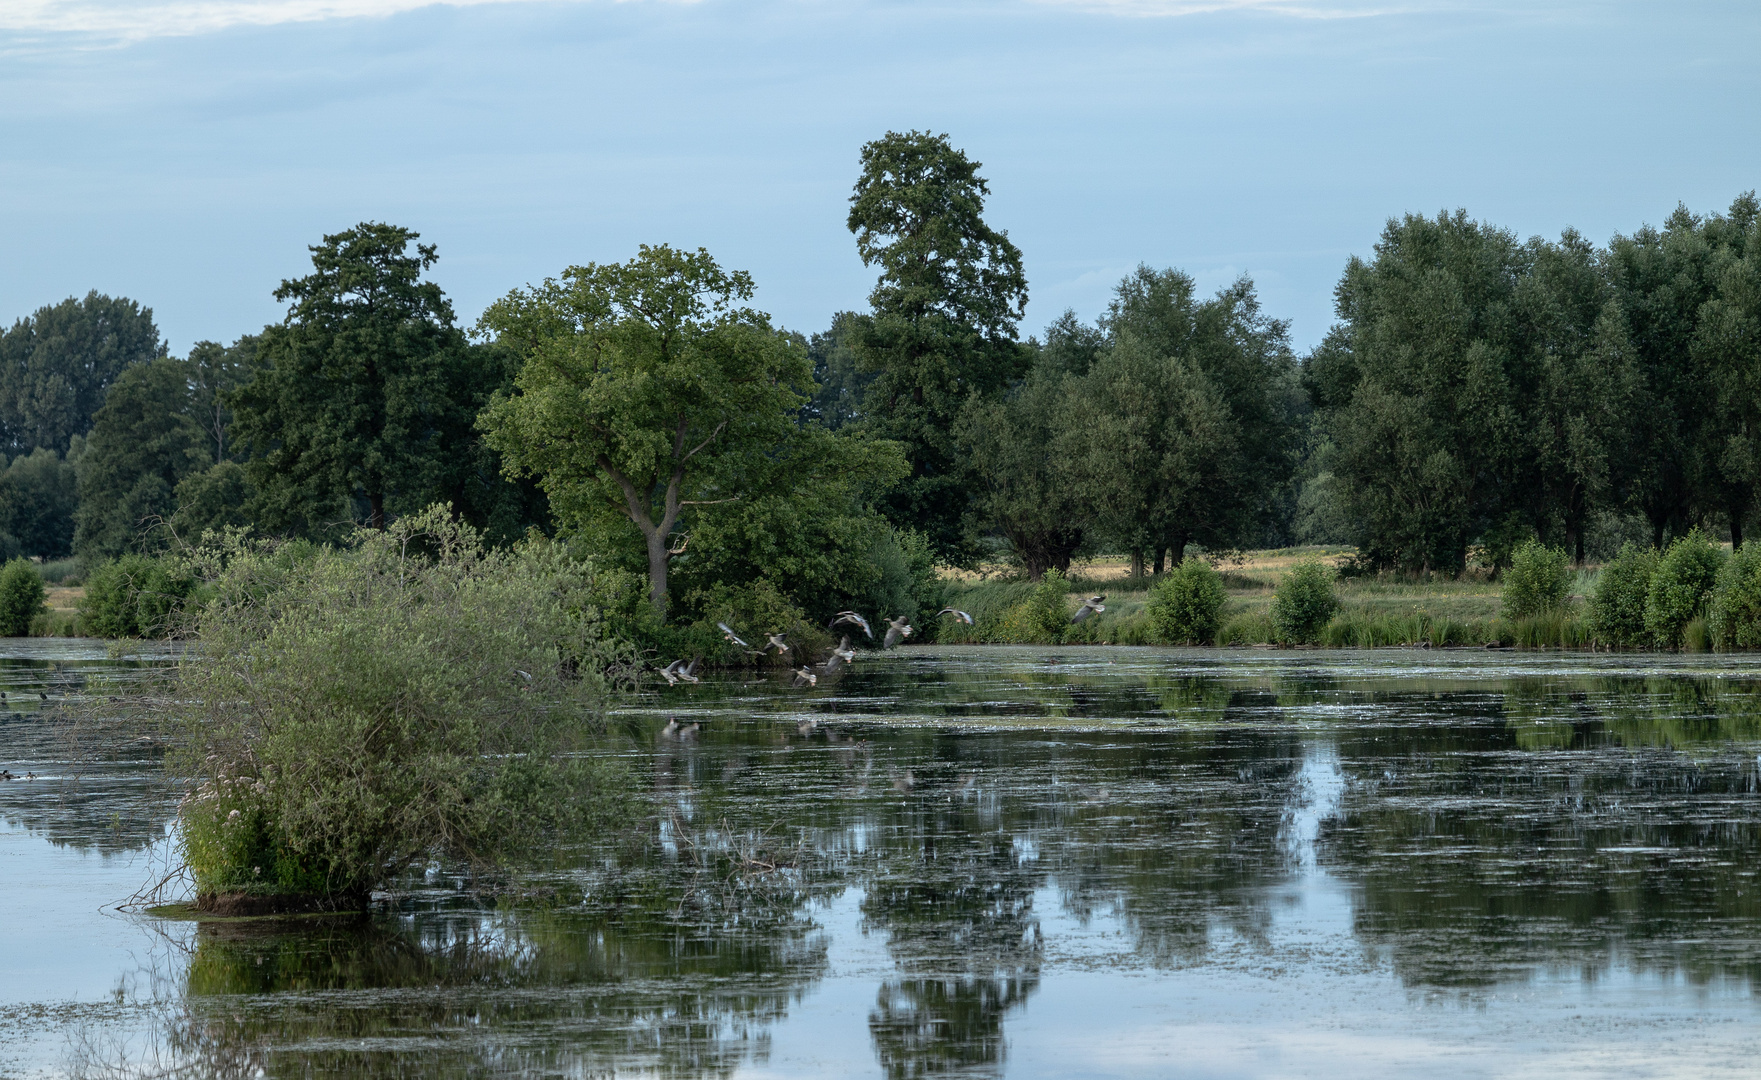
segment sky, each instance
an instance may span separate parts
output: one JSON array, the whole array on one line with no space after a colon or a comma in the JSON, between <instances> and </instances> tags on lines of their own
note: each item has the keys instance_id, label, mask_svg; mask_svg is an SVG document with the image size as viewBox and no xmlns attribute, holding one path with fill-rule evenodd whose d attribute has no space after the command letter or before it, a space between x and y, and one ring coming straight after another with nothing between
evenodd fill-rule
<instances>
[{"instance_id":1,"label":"sky","mask_svg":"<svg viewBox=\"0 0 1761 1080\"><path fill-rule=\"evenodd\" d=\"M1185 269L1209 292L1247 274L1301 351L1319 342L1333 320L1332 291L1349 256L1368 256L1390 217L1458 209L1527 237L1574 228L1598 242L1661 220L1678 205L1713 213L1761 182L1761 3L1376 0L489 0L0 0L0 325L92 288L150 305L175 354L201 339L228 341L282 317L274 287L309 270L308 245L366 219L406 225L440 248L433 274L468 325L495 298L575 264L627 260L643 242L707 248L724 266L753 273L759 307L804 334L827 328L835 311L863 309L874 280L844 223L861 144L892 129L942 132L981 165L991 191L985 217L1023 249L1031 296L1024 337L1070 308L1087 321L1102 313L1117 282L1139 263Z\"/></svg>"}]
</instances>

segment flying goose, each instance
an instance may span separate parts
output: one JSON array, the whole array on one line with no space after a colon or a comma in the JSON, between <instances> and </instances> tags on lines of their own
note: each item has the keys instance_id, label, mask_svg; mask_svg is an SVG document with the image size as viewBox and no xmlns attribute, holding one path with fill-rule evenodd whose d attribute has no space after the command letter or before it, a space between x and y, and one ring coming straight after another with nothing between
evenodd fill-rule
<instances>
[{"instance_id":1,"label":"flying goose","mask_svg":"<svg viewBox=\"0 0 1761 1080\"><path fill-rule=\"evenodd\" d=\"M666 679L669 686L675 685L681 681L696 683L702 681L694 673L701 658L695 656L688 664L682 658L676 660L659 672Z\"/></svg>"},{"instance_id":2,"label":"flying goose","mask_svg":"<svg viewBox=\"0 0 1761 1080\"><path fill-rule=\"evenodd\" d=\"M890 620L883 644L883 649L890 649L898 645L901 640L910 636L915 631L908 623L907 616L900 616Z\"/></svg>"},{"instance_id":3,"label":"flying goose","mask_svg":"<svg viewBox=\"0 0 1761 1080\"><path fill-rule=\"evenodd\" d=\"M792 685L796 687L807 686L816 686L818 677L812 670L805 665L794 672L795 678Z\"/></svg>"},{"instance_id":4,"label":"flying goose","mask_svg":"<svg viewBox=\"0 0 1761 1080\"><path fill-rule=\"evenodd\" d=\"M1103 603L1106 595L1095 595L1084 600L1081 607L1072 615L1071 620L1072 624L1081 622L1092 614L1106 611Z\"/></svg>"},{"instance_id":5,"label":"flying goose","mask_svg":"<svg viewBox=\"0 0 1761 1080\"><path fill-rule=\"evenodd\" d=\"M747 642L742 639L724 622L718 622L716 625L722 632L727 641L745 648L750 648Z\"/></svg>"},{"instance_id":6,"label":"flying goose","mask_svg":"<svg viewBox=\"0 0 1761 1080\"><path fill-rule=\"evenodd\" d=\"M955 617L956 621L968 625L973 625L972 615L960 609L949 607L943 609L937 613L938 617L951 614Z\"/></svg>"},{"instance_id":7,"label":"flying goose","mask_svg":"<svg viewBox=\"0 0 1761 1080\"><path fill-rule=\"evenodd\" d=\"M867 620L859 614L853 611L840 611L829 624L829 628L835 628L840 625L852 625L860 628L871 641L874 636Z\"/></svg>"},{"instance_id":8,"label":"flying goose","mask_svg":"<svg viewBox=\"0 0 1761 1080\"><path fill-rule=\"evenodd\" d=\"M779 656L790 651L792 647L784 640L785 634L782 632L768 634L768 646L776 648L776 652Z\"/></svg>"}]
</instances>

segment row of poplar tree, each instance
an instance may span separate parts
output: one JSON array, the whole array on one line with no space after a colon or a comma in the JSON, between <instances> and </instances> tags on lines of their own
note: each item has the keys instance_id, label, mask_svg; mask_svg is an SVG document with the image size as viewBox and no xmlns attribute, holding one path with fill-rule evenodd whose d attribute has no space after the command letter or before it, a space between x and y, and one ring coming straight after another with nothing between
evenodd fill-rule
<instances>
[{"instance_id":1,"label":"row of poplar tree","mask_svg":"<svg viewBox=\"0 0 1761 1080\"><path fill-rule=\"evenodd\" d=\"M1321 345L1300 359L1245 277L1206 297L1182 271L1139 268L1092 326L1067 312L1035 339L1020 338L1028 291L1021 251L983 216L988 187L974 163L944 137L910 131L866 144L847 220L863 260L879 272L867 312L846 312L808 339L745 307L753 285L703 254L648 247L627 263L568 268L559 280L513 292L467 331L429 274L437 252L402 227L367 222L312 247L312 272L278 287L287 316L259 333L170 357L146 308L95 294L42 309L0 334L0 553L99 560L240 524L266 535L325 537L443 501L502 543L534 529L567 534L641 574L664 612L670 570L682 570L700 608L729 584L775 590L810 610L909 585L868 580L891 564L974 564L1002 551L1036 576L1086 551L1130 552L1139 571L1158 570L1193 544L1213 550L1298 542L1355 543L1365 567L1453 572L1477 550L1495 562L1527 536L1565 545L1581 560L1627 534L1659 542L1696 524L1724 529L1739 543L1761 495L1761 221L1753 193L1708 217L1685 211L1600 247L1575 234L1526 240L1461 213L1391 219L1370 257L1351 259L1336 290L1338 321Z\"/></svg>"}]
</instances>

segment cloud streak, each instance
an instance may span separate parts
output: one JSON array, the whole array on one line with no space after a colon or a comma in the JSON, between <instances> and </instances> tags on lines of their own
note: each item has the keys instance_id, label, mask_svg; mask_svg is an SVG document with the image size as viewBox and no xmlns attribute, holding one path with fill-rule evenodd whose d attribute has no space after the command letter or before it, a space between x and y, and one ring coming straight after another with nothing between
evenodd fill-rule
<instances>
[{"instance_id":1,"label":"cloud streak","mask_svg":"<svg viewBox=\"0 0 1761 1080\"><path fill-rule=\"evenodd\" d=\"M385 17L423 8L440 6L463 7L535 2L531 0L8 0L0 5L0 34L19 36L63 35L120 41L206 34L231 28L359 18ZM1252 12L1321 19L1383 14L1396 9L1384 0L1024 0L1036 6L1069 8L1103 14L1144 17L1173 17L1230 12Z\"/></svg>"}]
</instances>

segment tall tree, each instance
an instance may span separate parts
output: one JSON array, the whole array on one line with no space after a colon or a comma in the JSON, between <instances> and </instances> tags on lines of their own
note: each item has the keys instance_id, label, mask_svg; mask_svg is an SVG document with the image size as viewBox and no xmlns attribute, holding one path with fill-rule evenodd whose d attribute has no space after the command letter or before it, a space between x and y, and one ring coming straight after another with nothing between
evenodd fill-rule
<instances>
[{"instance_id":1,"label":"tall tree","mask_svg":"<svg viewBox=\"0 0 1761 1080\"><path fill-rule=\"evenodd\" d=\"M158 519L169 518L176 510L175 492L181 480L212 465L202 425L191 415L191 398L185 363L169 357L127 368L110 389L103 407L97 412L90 438L77 467L80 501L76 514L75 551L88 561L115 557L141 545L143 529Z\"/></svg>"},{"instance_id":2,"label":"tall tree","mask_svg":"<svg viewBox=\"0 0 1761 1080\"><path fill-rule=\"evenodd\" d=\"M45 446L14 458L0 475L0 555L10 558L18 554L44 558L61 558L71 553L74 534L74 515L78 506L77 463L83 455L85 440L77 435L70 438L70 450L66 457Z\"/></svg>"},{"instance_id":3,"label":"tall tree","mask_svg":"<svg viewBox=\"0 0 1761 1080\"><path fill-rule=\"evenodd\" d=\"M35 446L66 452L71 436L86 434L111 384L125 367L166 355L166 348L154 323L151 310L125 298L112 298L92 291L82 300L73 298L40 309L0 335L0 438L7 453L29 452Z\"/></svg>"},{"instance_id":4,"label":"tall tree","mask_svg":"<svg viewBox=\"0 0 1761 1080\"><path fill-rule=\"evenodd\" d=\"M234 410L232 437L252 454L247 469L257 493L256 520L273 532L318 533L341 518L361 517L370 527L383 528L392 512L414 510L448 496L443 477L450 458L471 442L472 401L460 399L458 387L470 384L473 354L440 287L422 276L438 260L434 245L414 244L419 235L402 227L370 222L331 236L311 248L314 273L282 282L274 297L291 305L283 322L266 328L260 336L249 380L220 399Z\"/></svg>"},{"instance_id":5,"label":"tall tree","mask_svg":"<svg viewBox=\"0 0 1761 1080\"><path fill-rule=\"evenodd\" d=\"M1003 533L1031 580L1038 581L1047 569L1066 570L1083 541L1090 514L1074 490L1069 463L1053 446L1069 423L1068 381L1072 378L1049 352L1041 351L1041 361L1022 383L1005 396L970 400L956 430L977 481L974 508L985 525Z\"/></svg>"},{"instance_id":6,"label":"tall tree","mask_svg":"<svg viewBox=\"0 0 1761 1080\"><path fill-rule=\"evenodd\" d=\"M578 527L615 512L640 532L646 550L651 603L663 618L668 608L668 564L684 550L674 534L696 508L751 497L741 480L748 456L768 453L792 437L798 411L812 392L810 362L798 339L772 329L768 316L743 305L754 292L749 274L725 271L705 252L643 246L637 257L623 264L574 266L540 285L513 292L487 309L480 326L523 358L515 394L497 397L478 421L510 473L536 475L560 518Z\"/></svg>"},{"instance_id":7,"label":"tall tree","mask_svg":"<svg viewBox=\"0 0 1761 1080\"><path fill-rule=\"evenodd\" d=\"M1702 465L1699 473L1706 478L1709 500L1726 516L1734 547L1743 544L1745 520L1753 513L1761 486L1761 205L1752 191L1737 198L1726 216L1713 218L1702 224L1712 250L1707 272L1711 295L1700 307L1691 350L1692 361L1711 387L1715 409L1701 440Z\"/></svg>"},{"instance_id":8,"label":"tall tree","mask_svg":"<svg viewBox=\"0 0 1761 1080\"><path fill-rule=\"evenodd\" d=\"M1352 258L1335 293L1340 322L1308 361L1307 379L1333 452L1329 463L1352 517L1361 523L1360 551L1371 564L1420 570L1459 570L1472 540L1503 520L1519 504L1529 451L1522 406L1537 392L1531 320L1524 318L1516 302L1517 283L1529 273L1534 254L1507 231L1470 220L1464 211L1428 218L1412 214L1388 223L1370 261Z\"/></svg>"},{"instance_id":9,"label":"tall tree","mask_svg":"<svg viewBox=\"0 0 1761 1080\"><path fill-rule=\"evenodd\" d=\"M1168 550L1177 562L1190 540L1212 547L1236 547L1258 536L1271 516L1274 494L1289 481L1300 443L1297 366L1289 345L1287 323L1264 315L1250 279L1239 279L1206 301L1197 299L1194 281L1182 271L1141 266L1121 282L1102 322L1108 350L1093 362L1088 377L1099 412L1085 425L1092 489L1112 500L1112 536L1136 554L1134 568L1141 571L1145 547L1154 552L1157 573ZM1147 456L1140 468L1107 461L1107 430L1123 425L1141 433L1137 444ZM1139 511L1128 511L1118 502L1126 484Z\"/></svg>"},{"instance_id":10,"label":"tall tree","mask_svg":"<svg viewBox=\"0 0 1761 1080\"><path fill-rule=\"evenodd\" d=\"M969 489L953 433L955 419L970 397L994 395L1024 374L1032 359L1018 341L1017 325L1025 310L1027 286L1020 253L1004 232L991 228L982 217L989 188L978 172L981 165L951 146L947 136L914 131L889 134L864 146L847 223L866 265L880 267L880 277L870 297L871 313L853 319L847 336L861 369L876 375L863 396L863 416L871 434L904 443L912 474L882 505L894 523L924 532L943 557L964 561L972 556L963 525Z\"/></svg>"}]
</instances>

